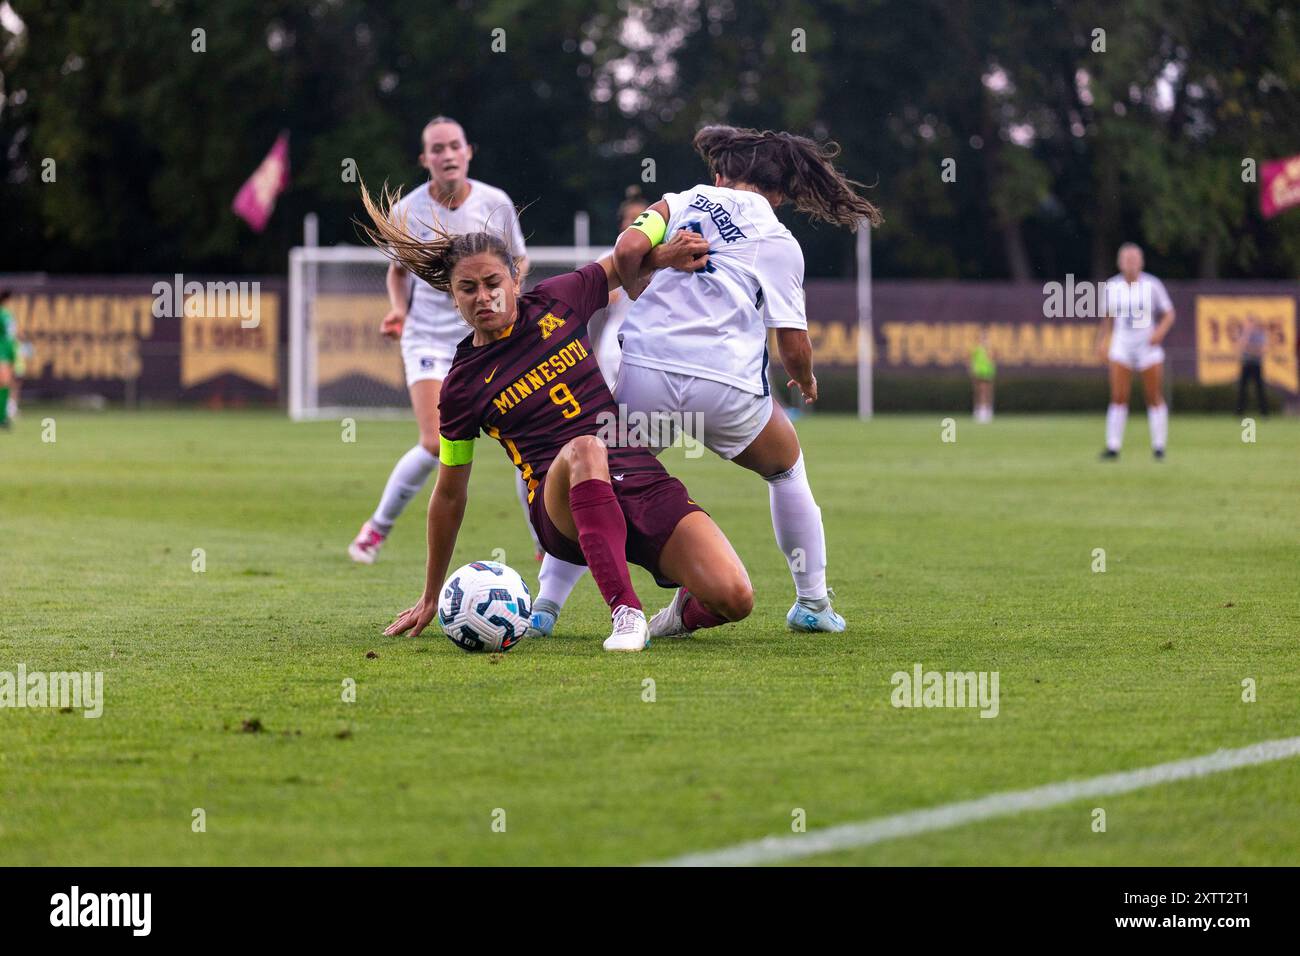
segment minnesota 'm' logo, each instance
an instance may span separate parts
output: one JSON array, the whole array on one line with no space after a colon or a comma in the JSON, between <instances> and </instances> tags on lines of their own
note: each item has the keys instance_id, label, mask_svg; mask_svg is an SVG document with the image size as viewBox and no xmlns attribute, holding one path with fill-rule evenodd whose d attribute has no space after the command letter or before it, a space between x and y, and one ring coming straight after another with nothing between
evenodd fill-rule
<instances>
[{"instance_id":1,"label":"minnesota 'm' logo","mask_svg":"<svg viewBox=\"0 0 1300 956\"><path fill-rule=\"evenodd\" d=\"M539 324L541 335L544 340L548 339L555 330L564 325L564 319L557 317L548 311L540 320Z\"/></svg>"}]
</instances>

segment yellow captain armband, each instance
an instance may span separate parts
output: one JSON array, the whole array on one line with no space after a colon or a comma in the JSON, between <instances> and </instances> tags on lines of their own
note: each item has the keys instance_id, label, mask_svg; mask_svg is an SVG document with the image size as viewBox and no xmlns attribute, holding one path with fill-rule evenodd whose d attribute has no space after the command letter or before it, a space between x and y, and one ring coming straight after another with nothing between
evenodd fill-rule
<instances>
[{"instance_id":1,"label":"yellow captain armband","mask_svg":"<svg viewBox=\"0 0 1300 956\"><path fill-rule=\"evenodd\" d=\"M440 446L439 461L445 466L455 466L467 464L472 461L474 452L474 439L462 440L450 440L440 435Z\"/></svg>"},{"instance_id":2,"label":"yellow captain armband","mask_svg":"<svg viewBox=\"0 0 1300 956\"><path fill-rule=\"evenodd\" d=\"M652 248L662 242L666 233L667 224L663 217L656 211L652 209L647 209L639 215L630 228L640 231L649 239Z\"/></svg>"}]
</instances>

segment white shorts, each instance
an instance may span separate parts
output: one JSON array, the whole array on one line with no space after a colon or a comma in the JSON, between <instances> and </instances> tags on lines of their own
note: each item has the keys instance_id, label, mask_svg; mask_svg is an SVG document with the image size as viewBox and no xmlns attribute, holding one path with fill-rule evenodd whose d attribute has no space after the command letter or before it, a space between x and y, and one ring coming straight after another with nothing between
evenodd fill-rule
<instances>
[{"instance_id":1,"label":"white shorts","mask_svg":"<svg viewBox=\"0 0 1300 956\"><path fill-rule=\"evenodd\" d=\"M1123 338L1112 336L1108 357L1110 361L1115 362L1135 371L1142 371L1164 362L1165 356L1163 348L1158 345L1152 345L1145 339L1124 340Z\"/></svg>"},{"instance_id":2,"label":"white shorts","mask_svg":"<svg viewBox=\"0 0 1300 956\"><path fill-rule=\"evenodd\" d=\"M449 370L453 357L426 344L418 343L409 344L402 342L401 349L405 370L406 382L409 387L419 380L444 380Z\"/></svg>"},{"instance_id":3,"label":"white shorts","mask_svg":"<svg viewBox=\"0 0 1300 956\"><path fill-rule=\"evenodd\" d=\"M772 417L772 396L758 396L727 384L678 373L632 365L623 361L614 390L615 399L628 412L650 416L656 413L672 417L660 420L671 424L672 429L651 427L649 431L651 449L656 453L671 444L677 430L685 431L687 442L697 441L724 459L732 459L750 446Z\"/></svg>"}]
</instances>

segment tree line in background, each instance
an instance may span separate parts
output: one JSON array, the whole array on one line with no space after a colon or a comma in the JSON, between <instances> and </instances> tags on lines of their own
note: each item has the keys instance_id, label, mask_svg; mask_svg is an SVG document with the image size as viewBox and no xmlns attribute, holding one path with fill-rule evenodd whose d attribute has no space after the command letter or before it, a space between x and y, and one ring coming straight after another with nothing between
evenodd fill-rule
<instances>
[{"instance_id":1,"label":"tree line in background","mask_svg":"<svg viewBox=\"0 0 1300 956\"><path fill-rule=\"evenodd\" d=\"M282 272L308 210L320 214L322 243L359 242L352 220L361 213L349 160L369 184L419 185L418 136L424 122L437 112L460 118L477 150L470 175L505 188L521 206L531 243L570 244L574 210L591 212L593 243L612 242L616 206L631 183L653 198L701 182L706 171L689 146L693 132L707 121L788 130L839 141L849 175L868 183L887 220L874 237L874 270L877 276L1038 279L1111 273L1118 243L1135 239L1148 248L1148 265L1166 277L1300 276L1300 211L1263 221L1249 165L1300 152L1300 11L1286 0L1146 0L1055 2L974 0L686 0L433 2L426 0L225 0L218 4L165 0L87 4L68 0L9 0L24 28L0 31L1 271L103 272ZM291 180L265 233L256 235L231 213L231 199L282 129L290 131ZM854 245L845 232L784 216L804 246L809 276L852 275Z\"/></svg>"}]
</instances>

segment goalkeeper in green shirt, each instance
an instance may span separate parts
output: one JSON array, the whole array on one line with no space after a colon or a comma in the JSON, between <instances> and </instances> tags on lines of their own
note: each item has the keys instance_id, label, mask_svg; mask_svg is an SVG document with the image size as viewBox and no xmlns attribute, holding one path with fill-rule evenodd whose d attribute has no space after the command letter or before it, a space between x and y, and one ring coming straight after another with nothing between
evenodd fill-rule
<instances>
[{"instance_id":1,"label":"goalkeeper in green shirt","mask_svg":"<svg viewBox=\"0 0 1300 956\"><path fill-rule=\"evenodd\" d=\"M977 423L991 422L993 417L993 391L996 366L990 351L988 329L981 328L979 339L971 354L970 369L974 395L974 418Z\"/></svg>"}]
</instances>

